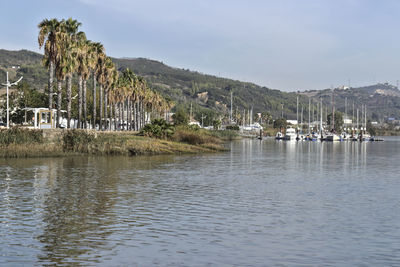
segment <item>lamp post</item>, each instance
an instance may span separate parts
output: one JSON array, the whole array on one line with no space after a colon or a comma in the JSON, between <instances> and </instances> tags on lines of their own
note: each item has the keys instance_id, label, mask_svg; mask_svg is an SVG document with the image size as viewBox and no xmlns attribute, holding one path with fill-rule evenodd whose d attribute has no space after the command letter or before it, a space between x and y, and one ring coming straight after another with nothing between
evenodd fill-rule
<instances>
[{"instance_id":1,"label":"lamp post","mask_svg":"<svg viewBox=\"0 0 400 267\"><path fill-rule=\"evenodd\" d=\"M9 128L9 87L13 86L11 85L16 85L21 81L23 77L22 77L15 82L14 83L10 83L8 77L8 72L6 72L6 80L7 78L6 84L2 84L6 86L7 102L7 128Z\"/></svg>"}]
</instances>

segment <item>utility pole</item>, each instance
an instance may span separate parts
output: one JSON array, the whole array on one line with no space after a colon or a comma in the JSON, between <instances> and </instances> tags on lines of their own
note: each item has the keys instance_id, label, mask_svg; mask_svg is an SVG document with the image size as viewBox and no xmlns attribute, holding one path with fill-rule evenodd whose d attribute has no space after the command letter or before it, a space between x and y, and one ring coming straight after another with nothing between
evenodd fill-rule
<instances>
[{"instance_id":1,"label":"utility pole","mask_svg":"<svg viewBox=\"0 0 400 267\"><path fill-rule=\"evenodd\" d=\"M6 72L6 84L2 84L6 86L7 108L7 128L9 128L9 87L13 86L11 85L16 85L21 81L23 77L22 77L15 82L14 83L10 83L9 81L8 72Z\"/></svg>"},{"instance_id":2,"label":"utility pole","mask_svg":"<svg viewBox=\"0 0 400 267\"><path fill-rule=\"evenodd\" d=\"M190 123L192 120L193 115L192 110L192 103L191 101L190 110Z\"/></svg>"},{"instance_id":3,"label":"utility pole","mask_svg":"<svg viewBox=\"0 0 400 267\"><path fill-rule=\"evenodd\" d=\"M283 103L281 103L281 118L283 118Z\"/></svg>"},{"instance_id":4,"label":"utility pole","mask_svg":"<svg viewBox=\"0 0 400 267\"><path fill-rule=\"evenodd\" d=\"M204 128L203 119L207 117L208 116L204 116L202 113L201 117L202 121L202 128Z\"/></svg>"}]
</instances>

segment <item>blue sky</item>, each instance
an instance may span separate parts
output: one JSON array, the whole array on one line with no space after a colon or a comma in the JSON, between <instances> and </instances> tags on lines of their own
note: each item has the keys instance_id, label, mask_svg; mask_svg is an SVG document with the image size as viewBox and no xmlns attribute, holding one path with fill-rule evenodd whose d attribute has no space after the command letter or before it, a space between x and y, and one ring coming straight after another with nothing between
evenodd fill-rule
<instances>
[{"instance_id":1,"label":"blue sky","mask_svg":"<svg viewBox=\"0 0 400 267\"><path fill-rule=\"evenodd\" d=\"M380 82L388 82L395 84L400 77L400 1L394 0L274 0L241 0L148 0L144 1L128 0L22 0L3 2L0 20L0 48L13 50L27 49L39 52L37 44L37 24L44 18L65 18L72 17L83 23L82 29L90 40L103 42L108 55L115 57L144 57L161 61L171 66L199 71L205 73L247 81L286 91L329 88L331 86L347 85L350 79L351 86L358 86Z\"/></svg>"}]
</instances>

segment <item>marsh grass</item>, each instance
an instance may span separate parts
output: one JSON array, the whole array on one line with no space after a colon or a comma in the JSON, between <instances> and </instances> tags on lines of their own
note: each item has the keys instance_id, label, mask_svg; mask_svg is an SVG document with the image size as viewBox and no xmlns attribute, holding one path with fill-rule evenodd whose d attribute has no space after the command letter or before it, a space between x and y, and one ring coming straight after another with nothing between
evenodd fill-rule
<instances>
[{"instance_id":1,"label":"marsh grass","mask_svg":"<svg viewBox=\"0 0 400 267\"><path fill-rule=\"evenodd\" d=\"M210 135L214 136L215 137L225 141L229 141L241 139L240 135L239 135L238 131L234 130L211 130L213 131L209 131Z\"/></svg>"},{"instance_id":2,"label":"marsh grass","mask_svg":"<svg viewBox=\"0 0 400 267\"><path fill-rule=\"evenodd\" d=\"M194 132L191 130L179 130L174 138L168 139L160 139L137 135L137 133L127 132L99 132L83 130L66 130L60 131L44 130L9 129L0 131L0 157L12 158L21 157L45 157L75 155L80 154L103 155L126 155L128 156L141 155L174 154L197 153L202 153L220 151L225 151L219 139L203 132Z\"/></svg>"},{"instance_id":3,"label":"marsh grass","mask_svg":"<svg viewBox=\"0 0 400 267\"><path fill-rule=\"evenodd\" d=\"M41 130L35 130L12 127L14 128L6 129L1 129L0 132L0 145L21 144L31 144L33 143L40 144L44 142L43 135Z\"/></svg>"}]
</instances>

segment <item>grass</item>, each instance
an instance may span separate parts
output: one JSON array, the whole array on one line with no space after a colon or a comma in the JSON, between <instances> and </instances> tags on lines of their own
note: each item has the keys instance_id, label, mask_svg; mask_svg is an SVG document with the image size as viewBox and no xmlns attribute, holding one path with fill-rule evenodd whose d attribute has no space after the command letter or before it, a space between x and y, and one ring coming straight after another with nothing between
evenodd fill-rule
<instances>
[{"instance_id":1,"label":"grass","mask_svg":"<svg viewBox=\"0 0 400 267\"><path fill-rule=\"evenodd\" d=\"M210 133L213 136L222 140L229 141L240 139L241 139L240 135L239 135L238 131L232 130L225 130L221 131L217 130L210 131Z\"/></svg>"},{"instance_id":2,"label":"grass","mask_svg":"<svg viewBox=\"0 0 400 267\"><path fill-rule=\"evenodd\" d=\"M100 132L81 130L30 130L19 128L12 128L12 129L0 131L0 157L12 158L19 157L45 157L62 156L80 154L103 155L126 155L128 156L141 155L174 154L197 153L205 153L225 150L221 144L221 140L203 131L200 132L189 130L180 129L176 131L173 137L167 140L140 136L131 132Z\"/></svg>"}]
</instances>

